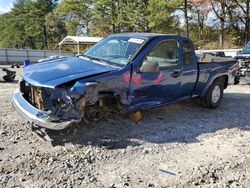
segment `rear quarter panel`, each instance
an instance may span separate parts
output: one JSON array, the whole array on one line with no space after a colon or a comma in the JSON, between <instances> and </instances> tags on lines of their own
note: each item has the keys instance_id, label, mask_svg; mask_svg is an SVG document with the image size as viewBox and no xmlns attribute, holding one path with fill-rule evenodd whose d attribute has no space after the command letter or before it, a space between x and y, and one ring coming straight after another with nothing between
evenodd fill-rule
<instances>
[{"instance_id":1,"label":"rear quarter panel","mask_svg":"<svg viewBox=\"0 0 250 188\"><path fill-rule=\"evenodd\" d=\"M228 78L228 83L232 83L233 79L233 74L231 71L231 67L237 63L237 61L233 60L229 61L223 62L203 63L200 63L199 66L199 77L196 90L194 94L194 95L203 97L202 96L206 95L207 92L209 88L214 81L216 79L221 76L227 76Z\"/></svg>"}]
</instances>

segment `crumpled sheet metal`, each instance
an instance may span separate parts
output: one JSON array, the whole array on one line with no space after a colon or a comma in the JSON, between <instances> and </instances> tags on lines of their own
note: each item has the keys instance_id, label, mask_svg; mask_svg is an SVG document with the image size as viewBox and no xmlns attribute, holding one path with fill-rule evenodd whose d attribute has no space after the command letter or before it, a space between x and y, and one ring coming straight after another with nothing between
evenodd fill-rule
<instances>
[{"instance_id":1,"label":"crumpled sheet metal","mask_svg":"<svg viewBox=\"0 0 250 188\"><path fill-rule=\"evenodd\" d=\"M120 100L122 104L126 104L125 105L129 103L128 99L129 83L124 82L120 76L120 78L114 77L114 79L102 80L98 80L95 82L77 81L69 90L69 96L80 95L85 97L89 103L94 104L99 100L99 94L102 92L112 92L117 94L120 96Z\"/></svg>"},{"instance_id":2,"label":"crumpled sheet metal","mask_svg":"<svg viewBox=\"0 0 250 188\"><path fill-rule=\"evenodd\" d=\"M122 77L120 73L115 74L103 77L102 75L94 80L89 79L85 79L76 81L73 85L66 87L59 87L52 89L46 88L44 97L43 101L46 101L45 107L50 110L47 112L56 120L60 121L61 120L70 120L68 119L80 120L84 115L84 108L83 103L88 102L94 105L100 98L100 93L105 92L109 92L117 94L120 98L120 102L125 105L129 103L128 99L129 89L129 82L125 82ZM66 103L67 103L67 109L62 109L59 105L55 105L56 100L60 99Z\"/></svg>"},{"instance_id":3,"label":"crumpled sheet metal","mask_svg":"<svg viewBox=\"0 0 250 188\"><path fill-rule=\"evenodd\" d=\"M46 112L51 118L52 121L71 120L74 119L72 120L80 121L84 114L83 113L83 112L78 110L73 102L71 98L68 94L67 90L60 88L53 89L43 88L42 93L43 91L43 101L45 101L44 104L44 108ZM58 99L62 100L65 104L65 108L63 109L60 105Z\"/></svg>"}]
</instances>

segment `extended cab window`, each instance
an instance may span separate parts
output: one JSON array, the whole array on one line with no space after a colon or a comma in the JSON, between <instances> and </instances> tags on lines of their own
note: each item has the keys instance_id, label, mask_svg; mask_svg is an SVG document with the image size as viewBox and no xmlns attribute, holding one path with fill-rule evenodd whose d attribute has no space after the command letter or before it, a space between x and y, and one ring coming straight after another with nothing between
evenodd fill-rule
<instances>
[{"instance_id":1,"label":"extended cab window","mask_svg":"<svg viewBox=\"0 0 250 188\"><path fill-rule=\"evenodd\" d=\"M170 67L178 65L178 54L179 46L178 41L174 40L165 40L161 42L160 42L152 48L150 52L147 55L145 59L146 60L149 62L156 63L158 63L160 69L161 68Z\"/></svg>"},{"instance_id":2,"label":"extended cab window","mask_svg":"<svg viewBox=\"0 0 250 188\"><path fill-rule=\"evenodd\" d=\"M192 49L193 47L191 42L187 40L183 40L183 46L184 60L184 64L187 65L192 64L193 55L193 51Z\"/></svg>"}]
</instances>

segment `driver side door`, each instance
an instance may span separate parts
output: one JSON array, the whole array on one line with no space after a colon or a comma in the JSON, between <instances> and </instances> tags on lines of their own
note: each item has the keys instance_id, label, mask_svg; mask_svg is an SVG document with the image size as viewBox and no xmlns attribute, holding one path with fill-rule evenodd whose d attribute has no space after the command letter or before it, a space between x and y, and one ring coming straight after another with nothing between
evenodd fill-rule
<instances>
[{"instance_id":1,"label":"driver side door","mask_svg":"<svg viewBox=\"0 0 250 188\"><path fill-rule=\"evenodd\" d=\"M173 102L181 98L182 70L182 61L180 57L181 51L180 45L177 39L164 39L158 41L153 44L139 64L138 68L133 69L132 77L131 78L130 93L132 96L132 108L148 108L162 105L171 102Z\"/></svg>"}]
</instances>

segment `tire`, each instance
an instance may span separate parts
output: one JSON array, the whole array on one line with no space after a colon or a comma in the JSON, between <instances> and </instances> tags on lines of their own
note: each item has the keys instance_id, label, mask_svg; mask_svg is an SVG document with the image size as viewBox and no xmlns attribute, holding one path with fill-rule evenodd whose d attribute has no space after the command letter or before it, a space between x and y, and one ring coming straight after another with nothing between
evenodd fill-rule
<instances>
[{"instance_id":1,"label":"tire","mask_svg":"<svg viewBox=\"0 0 250 188\"><path fill-rule=\"evenodd\" d=\"M208 91L206 96L205 97L201 99L201 102L202 106L212 109L217 108L221 103L223 98L224 92L224 80L217 79L219 80L215 80L214 82L210 87Z\"/></svg>"},{"instance_id":2,"label":"tire","mask_svg":"<svg viewBox=\"0 0 250 188\"><path fill-rule=\"evenodd\" d=\"M16 78L10 75L7 75L2 78L6 81L4 82L10 82L14 81L14 78Z\"/></svg>"},{"instance_id":3,"label":"tire","mask_svg":"<svg viewBox=\"0 0 250 188\"><path fill-rule=\"evenodd\" d=\"M8 70L9 69L3 68L2 71L5 71L7 75L3 77L4 81L6 82L10 82L14 81L16 73L16 72Z\"/></svg>"},{"instance_id":4,"label":"tire","mask_svg":"<svg viewBox=\"0 0 250 188\"><path fill-rule=\"evenodd\" d=\"M10 77L7 75L3 77L4 81L7 82L11 82Z\"/></svg>"}]
</instances>

